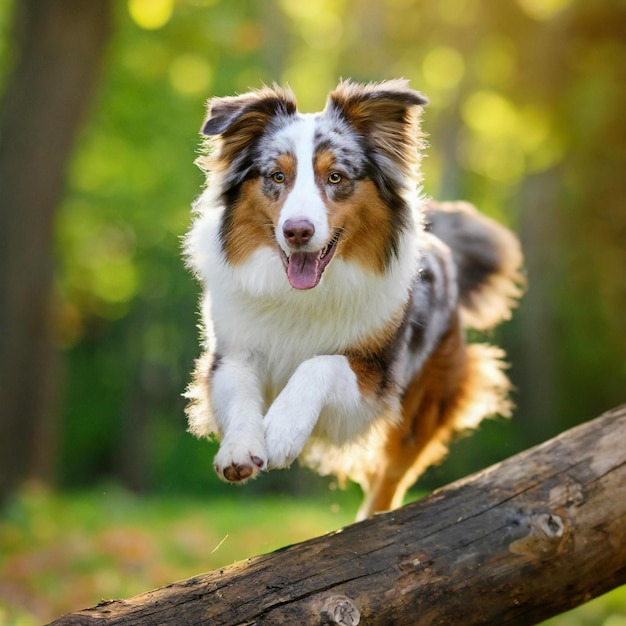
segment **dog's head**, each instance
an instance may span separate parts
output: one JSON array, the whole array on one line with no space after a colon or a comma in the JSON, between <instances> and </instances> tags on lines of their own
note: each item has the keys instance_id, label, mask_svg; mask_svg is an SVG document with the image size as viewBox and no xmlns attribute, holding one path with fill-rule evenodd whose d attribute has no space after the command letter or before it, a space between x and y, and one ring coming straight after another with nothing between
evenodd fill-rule
<instances>
[{"instance_id":1,"label":"dog's head","mask_svg":"<svg viewBox=\"0 0 626 626\"><path fill-rule=\"evenodd\" d=\"M283 262L289 282L295 289L309 289L317 286L326 268L337 257L357 263L372 271L383 272L397 250L398 239L411 222L409 200L419 186L419 164L423 140L419 127L420 108L428 101L403 80L365 85L343 82L329 95L325 110L316 114L299 114L292 91L274 86L239 96L210 99L202 133L211 138L209 154L198 161L211 174L209 185L218 187L224 211L220 235L226 259L232 264L244 263L259 246L272 247Z\"/></svg>"}]
</instances>

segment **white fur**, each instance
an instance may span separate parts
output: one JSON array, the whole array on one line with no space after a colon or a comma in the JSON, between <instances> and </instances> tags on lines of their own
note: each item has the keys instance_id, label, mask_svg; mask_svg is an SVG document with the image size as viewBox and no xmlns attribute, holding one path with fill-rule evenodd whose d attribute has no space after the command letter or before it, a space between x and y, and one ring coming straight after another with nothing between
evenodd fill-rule
<instances>
[{"instance_id":1,"label":"white fur","mask_svg":"<svg viewBox=\"0 0 626 626\"><path fill-rule=\"evenodd\" d=\"M243 355L225 357L214 375L211 401L216 421L220 425L223 435L221 447L215 459L215 465L219 473L231 465L254 465L251 460L254 456L261 461L261 469L267 465L267 457L264 434L263 413L263 405L259 379L254 362Z\"/></svg>"},{"instance_id":2,"label":"white fur","mask_svg":"<svg viewBox=\"0 0 626 626\"><path fill-rule=\"evenodd\" d=\"M269 467L287 467L301 452L316 427L319 434L327 437L332 433L328 423L318 419L324 410L329 411L335 420L348 426L354 424L354 417L363 411L365 402L359 390L356 376L350 367L347 358L341 355L319 355L306 360L299 365L267 412L265 419L265 436L269 457Z\"/></svg>"},{"instance_id":3,"label":"white fur","mask_svg":"<svg viewBox=\"0 0 626 626\"><path fill-rule=\"evenodd\" d=\"M210 348L223 357L211 381L211 413L192 425L196 434L218 433L223 439L215 462L218 473L230 465L250 464L251 456L261 459L264 467L284 467L300 454L311 435L339 446L364 434L381 408L375 400L363 396L347 358L338 354L386 327L402 310L416 271L421 231L416 227L400 236L398 258L391 261L384 275L338 257L329 264L318 287L303 292L290 287L278 250L265 244L256 248L246 263L231 266L221 253L218 234L222 209L211 191L205 191L195 207L200 214L185 241L189 262L206 286L203 314L207 337L217 337ZM283 131L295 143L299 169L296 183L283 207L280 220L292 217L311 219L325 245L330 233L324 205L313 179L312 154L313 132L312 118L306 118ZM414 205L420 200L415 193Z\"/></svg>"},{"instance_id":4,"label":"white fur","mask_svg":"<svg viewBox=\"0 0 626 626\"><path fill-rule=\"evenodd\" d=\"M295 156L297 164L297 183L284 203L277 223L276 232L277 241L285 253L289 255L291 251L283 235L283 226L288 219L305 219L312 223L315 229L314 235L304 249L310 251L321 250L329 240L330 234L326 208L315 180L313 165L313 139L315 131L315 115L303 115L299 120L283 129L276 137L277 143L284 141L289 144Z\"/></svg>"}]
</instances>

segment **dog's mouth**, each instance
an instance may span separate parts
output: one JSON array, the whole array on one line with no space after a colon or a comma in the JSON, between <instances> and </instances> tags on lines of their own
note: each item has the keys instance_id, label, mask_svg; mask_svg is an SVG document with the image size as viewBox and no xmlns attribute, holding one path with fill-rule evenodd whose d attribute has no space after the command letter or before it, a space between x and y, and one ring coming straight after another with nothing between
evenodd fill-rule
<instances>
[{"instance_id":1,"label":"dog's mouth","mask_svg":"<svg viewBox=\"0 0 626 626\"><path fill-rule=\"evenodd\" d=\"M303 290L314 288L319 284L324 271L334 256L340 236L340 231L337 230L328 242L321 250L315 252L293 251L288 257L281 248L281 257L286 270L288 280L291 286L296 289Z\"/></svg>"}]
</instances>

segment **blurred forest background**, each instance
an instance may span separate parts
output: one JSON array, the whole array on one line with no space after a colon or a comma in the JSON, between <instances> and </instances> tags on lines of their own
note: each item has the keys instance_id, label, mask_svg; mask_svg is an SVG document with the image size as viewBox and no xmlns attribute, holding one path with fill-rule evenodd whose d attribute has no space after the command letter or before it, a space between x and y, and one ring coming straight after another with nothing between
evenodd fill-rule
<instances>
[{"instance_id":1,"label":"blurred forest background","mask_svg":"<svg viewBox=\"0 0 626 626\"><path fill-rule=\"evenodd\" d=\"M11 0L0 3L0 499L9 504L24 485L42 484L69 490L114 483L133 493L240 498L266 492L298 495L327 485L304 471L275 472L238 491L219 484L210 468L214 448L186 433L182 395L196 356L199 288L181 260L181 238L190 224L190 205L204 181L194 162L207 97L229 95L274 82L291 84L303 111L320 110L340 77L371 81L403 76L431 99L423 121L431 142L424 164L426 193L440 200L464 198L519 232L525 252L529 289L513 319L490 338L507 349L516 390L514 418L486 423L477 434L456 444L448 461L426 474L421 487L433 488L531 446L626 400L626 3L622 0L436 0Z\"/></svg>"}]
</instances>

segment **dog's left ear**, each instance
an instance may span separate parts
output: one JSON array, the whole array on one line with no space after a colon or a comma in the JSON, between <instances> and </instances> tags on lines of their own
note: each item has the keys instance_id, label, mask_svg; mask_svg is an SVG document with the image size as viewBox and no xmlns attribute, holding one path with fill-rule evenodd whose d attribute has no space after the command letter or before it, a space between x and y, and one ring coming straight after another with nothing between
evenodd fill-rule
<instances>
[{"instance_id":1,"label":"dog's left ear","mask_svg":"<svg viewBox=\"0 0 626 626\"><path fill-rule=\"evenodd\" d=\"M334 91L330 93L327 104L327 111L345 121L370 143L375 150L387 154L404 171L407 164L417 162L423 145L419 122L422 107L428 103L428 98L409 87L408 81L401 79L363 85L343 80Z\"/></svg>"},{"instance_id":2,"label":"dog's left ear","mask_svg":"<svg viewBox=\"0 0 626 626\"><path fill-rule=\"evenodd\" d=\"M428 104L428 99L421 93L410 88L408 81L401 79L363 85L349 81L342 81L334 91L329 94L328 106L344 117L359 131L366 133L376 124L393 122L400 123L406 121L407 115L414 107Z\"/></svg>"}]
</instances>

